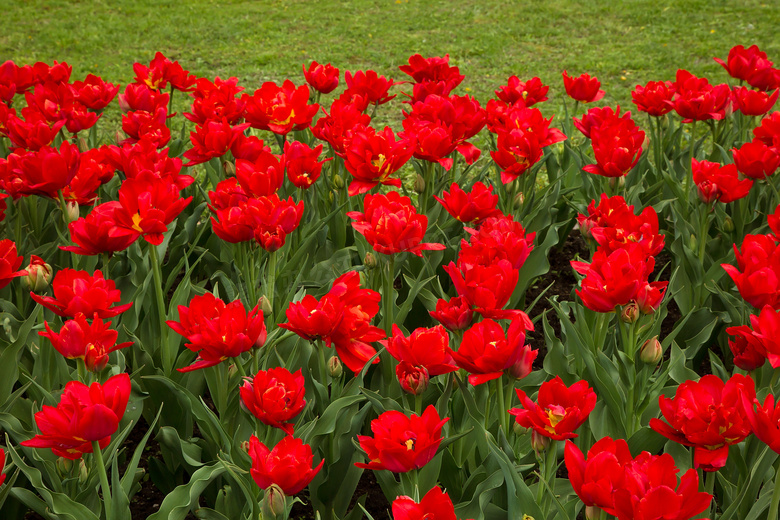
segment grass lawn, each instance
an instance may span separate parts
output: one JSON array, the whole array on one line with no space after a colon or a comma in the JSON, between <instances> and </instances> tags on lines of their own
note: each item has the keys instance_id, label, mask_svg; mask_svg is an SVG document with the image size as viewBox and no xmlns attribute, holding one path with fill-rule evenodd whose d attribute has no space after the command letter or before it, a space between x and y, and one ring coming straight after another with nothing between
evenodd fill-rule
<instances>
[{"instance_id":1,"label":"grass lawn","mask_svg":"<svg viewBox=\"0 0 780 520\"><path fill-rule=\"evenodd\" d=\"M576 2L568 0L533 0L521 2L490 0L365 0L159 1L133 0L79 1L32 1L4 0L4 29L0 35L0 56L20 63L66 61L74 67L73 80L92 72L123 85L133 80L133 61L148 63L158 49L198 76L236 76L250 92L264 81L289 79L302 84L301 64L313 60L332 63L343 71L371 68L396 79L406 78L397 68L412 54L443 55L447 53L467 78L455 93L471 93L483 103L513 73L525 79L536 75L551 86L548 112L560 108L562 91L561 70L577 75L586 71L599 77L607 94L601 104L619 104L632 108L630 92L636 84L652 80L673 79L677 68L686 68L717 83L729 79L724 70L712 60L713 55L725 58L731 46L757 44L774 60L780 63L780 12L774 0L641 0ZM379 115L395 123L398 104ZM114 103L106 117L117 122L120 113ZM177 108L182 109L186 101L181 95Z\"/></svg>"}]
</instances>

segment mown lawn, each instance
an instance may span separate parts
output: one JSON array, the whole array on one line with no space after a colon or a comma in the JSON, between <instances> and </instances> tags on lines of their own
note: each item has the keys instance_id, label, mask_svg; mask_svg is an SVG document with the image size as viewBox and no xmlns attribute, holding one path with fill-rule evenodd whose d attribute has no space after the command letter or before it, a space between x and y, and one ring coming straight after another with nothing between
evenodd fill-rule
<instances>
[{"instance_id":1,"label":"mown lawn","mask_svg":"<svg viewBox=\"0 0 780 520\"><path fill-rule=\"evenodd\" d=\"M711 57L725 57L734 44L757 44L780 63L780 11L775 0L641 0L577 2L570 0L457 0L357 0L167 1L123 0L89 1L35 1L3 0L4 25L0 37L0 57L22 63L57 60L73 64L75 80L91 72L123 85L133 80L132 62L148 62L158 49L199 76L235 76L251 91L264 81L289 78L302 83L301 64L310 61L331 62L343 71L371 68L397 79L405 78L396 68L412 54L449 55L467 77L456 93L471 93L484 103L512 73L524 78L538 76L551 87L549 113L560 108L562 88L561 70L576 74L587 72L599 76L607 93L602 103L630 106L630 91L636 84L659 79L673 79L677 68L686 68L715 82L727 81L727 75ZM398 116L383 113L392 121Z\"/></svg>"}]
</instances>

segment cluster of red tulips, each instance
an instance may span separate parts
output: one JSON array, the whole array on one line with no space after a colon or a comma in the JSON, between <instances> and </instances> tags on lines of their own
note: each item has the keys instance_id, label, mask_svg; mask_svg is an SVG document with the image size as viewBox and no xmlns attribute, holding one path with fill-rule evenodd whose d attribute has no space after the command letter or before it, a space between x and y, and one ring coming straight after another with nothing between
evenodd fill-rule
<instances>
[{"instance_id":1,"label":"cluster of red tulips","mask_svg":"<svg viewBox=\"0 0 780 520\"><path fill-rule=\"evenodd\" d=\"M398 69L409 78L398 82L371 70L346 72L341 94L339 69L315 62L302 66L306 84L266 82L249 95L235 78L199 78L158 52L149 64L134 63L135 80L123 89L94 75L72 82L68 63L0 64L0 219L5 237L0 243L0 423L12 465L0 449L0 506L12 519L30 508L46 518L127 519L146 472L166 496L150 519L181 518L191 509L199 518L288 518L295 505L306 500L323 520L372 517L363 498L350 500L364 471L373 471L396 519L576 518L581 511L588 520L776 519L780 505L780 406L774 406L780 372L780 197L775 174L780 166L780 112L770 113L780 93L780 72L757 46L735 46L720 64L739 85L716 84L680 69L674 81L652 81L633 90L633 101L648 126L620 107L579 108L606 96L595 76L561 74L568 101L560 129L541 110L550 89L540 78L510 78L483 107L474 97L452 93L466 79L448 57L413 56ZM591 258L568 258L579 281L572 293L549 295L537 285L550 270L550 258L572 233L585 239ZM400 129L372 127L375 113L398 96L403 95ZM97 123L117 98L123 125L112 142L100 136ZM183 123L172 110L177 91L192 98ZM138 422L147 426L140 442L127 451L121 447ZM151 434L162 456L138 467Z\"/></svg>"}]
</instances>

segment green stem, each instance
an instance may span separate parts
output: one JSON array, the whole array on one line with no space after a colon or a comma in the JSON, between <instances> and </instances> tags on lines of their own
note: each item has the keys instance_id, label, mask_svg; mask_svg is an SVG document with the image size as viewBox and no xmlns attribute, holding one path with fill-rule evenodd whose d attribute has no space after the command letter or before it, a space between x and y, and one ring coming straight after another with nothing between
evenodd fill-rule
<instances>
[{"instance_id":1,"label":"green stem","mask_svg":"<svg viewBox=\"0 0 780 520\"><path fill-rule=\"evenodd\" d=\"M557 467L557 448L555 439L550 439L550 442L544 458L544 476L550 488L551 499L555 497L555 475ZM544 503L543 510L545 519L549 511L549 506L553 503L544 496Z\"/></svg>"},{"instance_id":2,"label":"green stem","mask_svg":"<svg viewBox=\"0 0 780 520\"><path fill-rule=\"evenodd\" d=\"M419 416L421 416L422 410L422 403L423 401L422 394L419 394L414 396L414 402L415 414Z\"/></svg>"},{"instance_id":3,"label":"green stem","mask_svg":"<svg viewBox=\"0 0 780 520\"><path fill-rule=\"evenodd\" d=\"M691 138L689 148L688 160L688 164L686 165L688 173L688 177L686 183L686 192L685 201L683 201L687 209L690 198L690 195L693 183L693 172L692 161L694 156L694 152L696 138L695 136L696 120L694 120L691 127Z\"/></svg>"},{"instance_id":4,"label":"green stem","mask_svg":"<svg viewBox=\"0 0 780 520\"><path fill-rule=\"evenodd\" d=\"M771 499L768 518L778 518L778 507L780 504L780 466L776 471L773 493Z\"/></svg>"},{"instance_id":5,"label":"green stem","mask_svg":"<svg viewBox=\"0 0 780 520\"><path fill-rule=\"evenodd\" d=\"M165 375L170 375L174 362L175 352L169 352L170 348L168 341L168 332L166 322L167 313L164 298L160 262L156 246L149 244L150 258L153 271L153 277L157 306L157 311L161 344L161 356L163 368Z\"/></svg>"},{"instance_id":6,"label":"green stem","mask_svg":"<svg viewBox=\"0 0 780 520\"><path fill-rule=\"evenodd\" d=\"M239 357L234 357L233 360L237 368L237 370L241 377L241 380L243 383L243 379L247 377L247 374Z\"/></svg>"},{"instance_id":7,"label":"green stem","mask_svg":"<svg viewBox=\"0 0 780 520\"><path fill-rule=\"evenodd\" d=\"M113 516L113 512L111 507L112 497L105 466L100 447L98 441L92 441L93 453L95 464L99 474L103 495L103 501L107 519L112 520Z\"/></svg>"},{"instance_id":8,"label":"green stem","mask_svg":"<svg viewBox=\"0 0 780 520\"><path fill-rule=\"evenodd\" d=\"M394 262L395 258L394 254L387 255L386 272L383 278L383 291L381 297L381 301L383 308L383 326L389 338L392 334L392 329L394 321L393 313L395 304L394 273ZM386 350L381 356L382 374L386 385L390 385L393 380L393 365L392 358Z\"/></svg>"},{"instance_id":9,"label":"green stem","mask_svg":"<svg viewBox=\"0 0 780 520\"><path fill-rule=\"evenodd\" d=\"M494 380L495 392L498 398L498 405L499 423L501 427L505 434L507 433L507 411L505 406L505 402L504 391L502 387L502 380L504 376L502 376Z\"/></svg>"},{"instance_id":10,"label":"green stem","mask_svg":"<svg viewBox=\"0 0 780 520\"><path fill-rule=\"evenodd\" d=\"M703 477L705 489L705 492L713 496L713 499L710 505L696 518L714 518L709 515L715 512L717 508L717 504L715 503L714 492L714 488L716 477L716 472L703 472ZM770 515L768 518L772 518Z\"/></svg>"},{"instance_id":11,"label":"green stem","mask_svg":"<svg viewBox=\"0 0 780 520\"><path fill-rule=\"evenodd\" d=\"M273 322L274 314L274 304L276 288L276 281L277 259L278 251L269 252L269 256L266 273L265 296L268 300L270 310L271 308L270 316Z\"/></svg>"},{"instance_id":12,"label":"green stem","mask_svg":"<svg viewBox=\"0 0 780 520\"><path fill-rule=\"evenodd\" d=\"M318 368L317 372L319 376L320 382L323 386L327 387L328 382L327 377L327 363L325 358L324 345L322 339L318 339L315 347L317 351L318 359Z\"/></svg>"},{"instance_id":13,"label":"green stem","mask_svg":"<svg viewBox=\"0 0 780 520\"><path fill-rule=\"evenodd\" d=\"M110 253L102 253L102 270L104 278L107 280L110 278Z\"/></svg>"}]
</instances>

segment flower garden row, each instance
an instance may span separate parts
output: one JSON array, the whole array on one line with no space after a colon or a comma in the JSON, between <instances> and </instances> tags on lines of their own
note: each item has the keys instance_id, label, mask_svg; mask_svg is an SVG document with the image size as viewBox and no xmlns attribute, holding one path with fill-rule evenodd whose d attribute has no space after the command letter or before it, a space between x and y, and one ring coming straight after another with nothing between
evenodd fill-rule
<instances>
[{"instance_id":1,"label":"flower garden row","mask_svg":"<svg viewBox=\"0 0 780 520\"><path fill-rule=\"evenodd\" d=\"M715 85L682 69L674 81L654 81L632 91L638 115L613 107L580 108L604 96L596 77L562 75L569 103L559 129L540 110L549 90L539 78L511 78L484 107L472 96L452 94L465 77L445 58L413 56L399 70L410 78L400 83L370 71L345 72L341 94L339 69L314 62L303 69L306 85L266 83L249 95L235 78L199 79L160 53L147 65L135 63L135 82L122 88L93 75L73 82L68 64L0 65L0 211L5 238L0 243L0 428L5 434L0 494L3 518L23 517L28 508L49 519L131 519L131 501L147 478L166 496L151 518L288 518L295 503L306 501L323 520L371 517L364 497L353 497L364 471L373 470L396 519L605 518L653 520L777 518L780 501L780 407L773 401L780 388L780 194L774 174L780 166L780 112L771 112L780 91L780 72L758 47L735 46L721 65L740 86ZM574 295L552 295L534 286L550 271L549 254L578 231L587 241L591 258L570 260L580 280ZM102 144L94 125L116 98L123 114L116 144ZM371 119L394 100L403 105L402 130L373 128ZM172 112L172 98L183 91L193 99L184 121ZM139 423L147 427L131 451L126 440ZM151 436L161 455L141 462ZM470 142L483 131L488 155ZM545 298L552 312L534 311Z\"/></svg>"}]
</instances>

